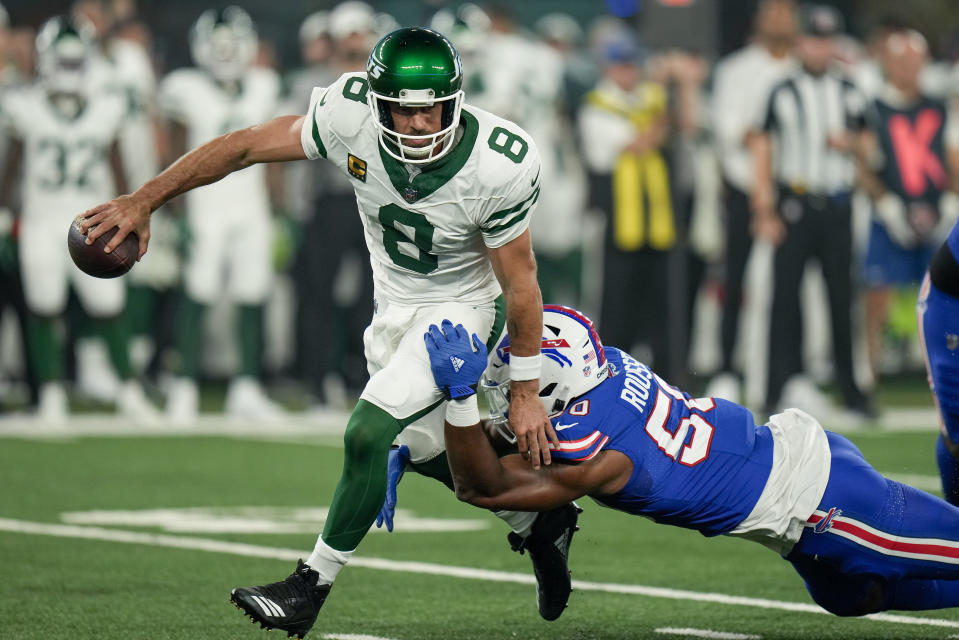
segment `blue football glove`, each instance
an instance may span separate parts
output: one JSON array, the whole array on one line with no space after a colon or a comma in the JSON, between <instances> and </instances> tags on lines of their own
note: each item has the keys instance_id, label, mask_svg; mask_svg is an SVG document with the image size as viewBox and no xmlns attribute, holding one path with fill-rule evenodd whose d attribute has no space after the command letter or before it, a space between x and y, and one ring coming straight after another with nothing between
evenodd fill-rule
<instances>
[{"instance_id":1,"label":"blue football glove","mask_svg":"<svg viewBox=\"0 0 959 640\"><path fill-rule=\"evenodd\" d=\"M407 445L402 445L390 448L388 460L388 483L385 501L376 519L376 525L379 529L385 523L389 532L393 531L393 520L397 499L397 487L405 471L410 458L410 453Z\"/></svg>"},{"instance_id":2,"label":"blue football glove","mask_svg":"<svg viewBox=\"0 0 959 640\"><path fill-rule=\"evenodd\" d=\"M460 399L475 394L479 379L487 367L487 348L474 332L472 339L472 344L468 333L462 324L454 326L448 319L441 322L442 331L433 324L424 336L434 380L447 399Z\"/></svg>"}]
</instances>

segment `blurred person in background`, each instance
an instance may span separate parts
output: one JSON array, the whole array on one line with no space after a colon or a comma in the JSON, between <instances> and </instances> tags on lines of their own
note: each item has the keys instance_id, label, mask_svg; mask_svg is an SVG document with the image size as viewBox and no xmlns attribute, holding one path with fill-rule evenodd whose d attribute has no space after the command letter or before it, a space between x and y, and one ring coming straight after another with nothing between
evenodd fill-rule
<instances>
[{"instance_id":1,"label":"blurred person in background","mask_svg":"<svg viewBox=\"0 0 959 640\"><path fill-rule=\"evenodd\" d=\"M2 326L4 311L9 310L16 319L17 335L20 354L26 356L29 352L27 343L28 327L28 310L25 302L19 265L18 248L18 220L14 213L20 203L13 201L20 196L14 189L12 182L20 177L13 172L6 172L7 151L10 140L9 132L0 128L0 160L4 161L0 171L11 184L0 185L0 194L6 194L0 202L0 326ZM14 89L32 74L32 57L17 60L17 39L11 28L9 16L4 7L0 4L0 95ZM0 361L0 413L5 411L4 401L13 395L13 381L19 378L27 383L27 406L36 408L39 395L39 387L30 357L19 359ZM34 49L32 36L26 52L31 53ZM16 364L22 365L18 372Z\"/></svg>"},{"instance_id":2,"label":"blurred person in background","mask_svg":"<svg viewBox=\"0 0 959 640\"><path fill-rule=\"evenodd\" d=\"M86 275L75 266L63 248L64 230L78 206L107 198L126 188L121 166L118 136L129 109L125 95L103 90L92 82L95 60L93 27L81 17L57 17L45 23L37 38L38 82L2 96L3 122L16 142L9 149L3 184L8 186L22 159L20 249L19 254L26 302L29 309L30 359L41 383L38 416L48 423L64 423L68 414L67 396L62 385L64 357L58 325L66 309L71 284L97 332L105 338L113 368L121 381L115 400L120 414L138 422L152 422L159 416L134 378L122 318L126 285L124 279L103 280Z\"/></svg>"},{"instance_id":3,"label":"blurred person in background","mask_svg":"<svg viewBox=\"0 0 959 640\"><path fill-rule=\"evenodd\" d=\"M585 96L594 86L599 72L595 62L586 49L585 32L576 20L569 14L554 12L545 15L536 20L533 26L534 30L543 41L561 56L563 63L563 81L561 101L563 112L569 121L574 121L580 104Z\"/></svg>"},{"instance_id":4,"label":"blurred person in background","mask_svg":"<svg viewBox=\"0 0 959 640\"><path fill-rule=\"evenodd\" d=\"M150 52L151 38L149 27L137 18L135 1L129 0L79 0L72 5L74 12L89 20L96 30L99 52L92 82L103 90L120 92L128 99L129 113L120 132L119 141L126 184L141 184L159 171L161 152L166 149L167 141L157 113L157 80ZM179 277L180 259L178 253L179 230L168 209L162 209L153 215L152 241L155 245L150 257L144 257L127 278L129 302L125 310L125 325L131 340L131 356L135 369L141 372L152 362L155 368L160 350L173 344L173 320L176 286ZM78 385L91 388L107 384L107 371L96 365L98 356L86 345L84 354L78 357Z\"/></svg>"},{"instance_id":5,"label":"blurred person in background","mask_svg":"<svg viewBox=\"0 0 959 640\"><path fill-rule=\"evenodd\" d=\"M559 48L522 30L510 8L502 4L492 3L481 8L474 6L462 6L454 16L465 30L486 35L477 42L470 42L475 62L468 81L470 93L476 105L518 124L528 132L541 151L542 182L550 187L541 191L539 198L541 215L532 219L531 228L534 249L540 262L538 276L545 301L578 305L582 273L583 221L586 198L586 179L582 165L575 152L575 145L564 101L567 65L566 49L574 47L576 35L571 35L567 24L561 35L556 27L559 14L552 14L552 43L570 38Z\"/></svg>"},{"instance_id":6,"label":"blurred person in background","mask_svg":"<svg viewBox=\"0 0 959 640\"><path fill-rule=\"evenodd\" d=\"M954 191L959 185L959 123L943 101L930 96L921 89L920 77L928 56L926 39L917 31L903 28L886 32L879 50L885 81L870 110L869 129L863 154L862 182L873 201L874 216L871 224L865 270L869 359L874 372L878 372L891 304L896 290L915 290L936 250L959 215L959 198Z\"/></svg>"},{"instance_id":7,"label":"blurred person in background","mask_svg":"<svg viewBox=\"0 0 959 640\"><path fill-rule=\"evenodd\" d=\"M754 187L753 161L747 142L761 128L764 108L773 87L795 68L793 49L797 28L795 3L791 0L762 0L755 18L755 32L752 42L720 60L715 69L712 94L711 123L723 181L724 240L722 316L721 327L721 362L719 370L707 387L706 395L740 402L743 373L735 361L746 268L753 244L753 237L750 231L751 215L749 196Z\"/></svg>"},{"instance_id":8,"label":"blurred person in background","mask_svg":"<svg viewBox=\"0 0 959 640\"><path fill-rule=\"evenodd\" d=\"M263 307L268 296L273 275L273 223L265 169L261 166L228 177L216 184L185 195L188 242L184 274L184 290L177 321L179 376L171 385L167 407L168 416L176 423L191 424L198 416L199 398L197 383L202 346L204 311L224 296L236 306L236 336L241 365L228 386L225 407L227 414L252 420L275 420L282 416L282 409L268 398L261 385L263 342ZM163 78L159 90L160 112L173 124L173 155L235 129L260 122L276 114L279 94L279 78L274 70L252 65L259 47L255 27L248 13L233 5L220 11L206 10L195 23L190 38L191 51L196 67L176 70Z\"/></svg>"},{"instance_id":9,"label":"blurred person in background","mask_svg":"<svg viewBox=\"0 0 959 640\"><path fill-rule=\"evenodd\" d=\"M554 25L551 39L546 40L530 38L526 43L529 52L520 65L525 67L520 86L515 87L514 120L530 134L540 151L543 184L551 185L542 191L539 198L541 215L534 217L531 223L531 233L539 267L537 274L544 300L552 304L580 305L583 264L583 246L587 236L584 226L587 192L587 183L585 170L576 148L572 112L566 90L570 85L569 66L582 35L570 30L569 22L577 26L568 15L552 14L548 17ZM567 18L565 31L560 31L561 19Z\"/></svg>"},{"instance_id":10,"label":"blurred person in background","mask_svg":"<svg viewBox=\"0 0 959 640\"><path fill-rule=\"evenodd\" d=\"M802 358L803 328L799 296L800 284L809 258L816 257L823 271L829 302L835 378L846 406L858 417L875 418L873 400L858 387L853 374L851 308L853 303L851 194L855 180L854 146L865 124L865 100L850 80L834 70L835 38L843 29L842 16L834 9L820 5L805 5L801 12L801 35L796 45L801 67L777 85L770 95L761 133L751 141L755 167L755 181L751 196L753 234L775 245L766 406L771 411L785 403L801 401L821 413L829 409L826 400L804 376Z\"/></svg>"},{"instance_id":11,"label":"blurred person in background","mask_svg":"<svg viewBox=\"0 0 959 640\"><path fill-rule=\"evenodd\" d=\"M682 319L674 323L670 353L675 362L674 379L687 383L686 372L696 296L705 276L707 259L715 259L718 242L703 242L694 235L694 224L719 237L718 180L712 140L708 135L707 116L704 100L704 84L707 72L707 63L701 56L689 51L672 50L655 57L651 64L651 75L667 89L671 132L666 151L668 159L677 225L678 249L671 256L670 273L674 284L668 315ZM702 235L703 229L696 229L695 233Z\"/></svg>"},{"instance_id":12,"label":"blurred person in background","mask_svg":"<svg viewBox=\"0 0 959 640\"><path fill-rule=\"evenodd\" d=\"M293 268L297 294L297 320L298 368L305 382L315 409L327 407L346 408L350 396L357 397L367 378L363 356L363 332L372 314L373 286L372 272L351 180L330 163L292 163L287 168L290 176L295 216L302 226ZM343 73L364 71L369 51L375 40L375 17L373 9L367 3L350 0L334 7L329 13L317 12L307 17L300 29L301 49L306 66L295 75L285 113L304 112L314 87L328 86Z\"/></svg>"},{"instance_id":13,"label":"blurred person in background","mask_svg":"<svg viewBox=\"0 0 959 640\"><path fill-rule=\"evenodd\" d=\"M678 318L669 318L667 312L670 293L669 254L676 242L676 226L670 191L669 172L662 152L668 133L666 92L662 86L645 79L640 63L641 51L632 38L620 38L606 43L603 52L603 74L595 89L587 95L580 112L578 126L581 146L590 177L590 204L606 216L601 323L604 332L612 342L633 347L640 343L650 350L657 369L672 374L674 363L670 361L671 329Z\"/></svg>"}]
</instances>

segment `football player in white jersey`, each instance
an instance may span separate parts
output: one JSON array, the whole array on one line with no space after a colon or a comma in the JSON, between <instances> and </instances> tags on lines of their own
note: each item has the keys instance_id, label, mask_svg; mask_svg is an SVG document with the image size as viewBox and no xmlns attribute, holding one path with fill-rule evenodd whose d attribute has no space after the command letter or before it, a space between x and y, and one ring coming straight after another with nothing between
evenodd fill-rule
<instances>
[{"instance_id":1,"label":"football player in white jersey","mask_svg":"<svg viewBox=\"0 0 959 640\"><path fill-rule=\"evenodd\" d=\"M77 268L63 249L65 233L80 203L94 203L125 189L119 165L117 136L127 112L126 100L119 94L86 91L93 42L89 25L82 20L54 17L43 26L37 38L38 82L4 94L1 105L4 123L22 150L23 164L20 258L25 297L32 316L29 325L31 356L42 383L40 395L40 417L51 422L62 422L67 416L66 396L61 385L63 360L56 324L66 309L69 285L73 286L86 312L94 319L105 338L116 373L123 381L117 400L119 412L140 421L155 421L155 411L145 398L141 387L132 378L127 342L119 316L125 305L125 279L103 280L86 275ZM17 171L16 163L9 163L5 171Z\"/></svg>"},{"instance_id":2,"label":"football player in white jersey","mask_svg":"<svg viewBox=\"0 0 959 640\"><path fill-rule=\"evenodd\" d=\"M228 300L236 305L240 370L227 391L226 410L233 415L256 419L275 419L283 413L262 391L259 381L261 371L263 306L270 291L272 276L272 219L265 167L255 167L241 174L231 175L218 184L187 194L185 202L189 243L184 268L184 293L177 328L180 358L180 376L171 387L167 413L174 422L190 424L198 413L197 371L201 348L203 311L225 292ZM275 114L279 97L279 78L273 70L253 65L258 43L253 23L246 11L232 5L221 11L207 10L196 20L191 37L191 52L197 67L175 70L162 80L159 91L160 110L165 118L182 127L188 149L235 129L259 123Z\"/></svg>"},{"instance_id":3,"label":"football player in white jersey","mask_svg":"<svg viewBox=\"0 0 959 640\"><path fill-rule=\"evenodd\" d=\"M403 28L386 35L373 49L365 73L346 73L328 87L315 89L306 116L286 116L220 137L191 152L135 192L86 211L84 224L95 237L108 227L120 230L105 248L109 252L131 229L139 233L141 254L148 248L150 212L171 198L256 163L325 157L352 178L374 273L376 302L373 320L364 337L370 378L346 428L344 469L323 532L309 558L286 580L261 587L234 590L233 600L263 625L301 636L310 629L334 579L375 519L385 497L388 447L397 435L411 450L411 462L428 468L442 451L443 403L459 391L445 395L435 387L421 336L430 324L452 314L485 340L494 337L504 317L510 333L512 390L510 412L519 450L525 453L534 469L550 462L549 443L558 444L538 397L542 305L527 225L541 189L538 152L526 133L513 123L463 104L462 67L453 45L442 35L424 28ZM568 583L539 579L540 614L555 619L568 599ZM519 536L558 533L538 524L548 514L499 512ZM565 575L565 551L549 556L532 556L537 577L554 575L557 562ZM551 520L571 531L576 516ZM434 467L435 477L450 474Z\"/></svg>"}]
</instances>

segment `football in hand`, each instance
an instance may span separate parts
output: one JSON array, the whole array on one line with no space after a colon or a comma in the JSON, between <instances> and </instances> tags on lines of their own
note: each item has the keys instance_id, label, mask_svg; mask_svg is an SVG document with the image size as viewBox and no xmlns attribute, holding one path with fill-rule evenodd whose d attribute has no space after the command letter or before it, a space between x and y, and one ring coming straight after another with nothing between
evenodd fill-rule
<instances>
[{"instance_id":1,"label":"football in hand","mask_svg":"<svg viewBox=\"0 0 959 640\"><path fill-rule=\"evenodd\" d=\"M136 262L139 250L138 236L133 232L129 233L119 245L109 253L104 253L104 248L117 231L116 226L97 238L91 245L86 245L86 235L81 231L80 226L84 219L81 215L72 221L68 234L68 246L70 254L74 262L81 270L90 275L100 278L113 278L121 276L129 271Z\"/></svg>"}]
</instances>

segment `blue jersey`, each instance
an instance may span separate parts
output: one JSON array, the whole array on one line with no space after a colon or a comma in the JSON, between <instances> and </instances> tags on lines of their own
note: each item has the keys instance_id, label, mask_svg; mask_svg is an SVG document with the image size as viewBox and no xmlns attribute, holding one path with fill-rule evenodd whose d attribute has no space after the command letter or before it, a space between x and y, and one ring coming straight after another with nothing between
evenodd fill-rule
<instances>
[{"instance_id":1,"label":"blue jersey","mask_svg":"<svg viewBox=\"0 0 959 640\"><path fill-rule=\"evenodd\" d=\"M565 412L552 420L561 445L551 455L563 461L584 461L604 450L620 451L631 460L635 469L626 485L613 496L593 496L597 501L618 510L651 518L657 522L695 529L710 537L731 531L750 514L764 489L773 464L773 438L768 427L756 425L748 409L721 399L704 398L694 399L656 376L649 368L618 349L605 347L606 356L615 369L615 375L568 405Z\"/></svg>"}]
</instances>

